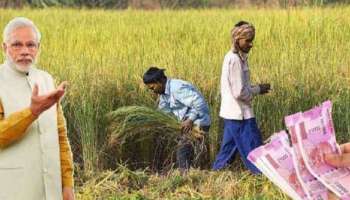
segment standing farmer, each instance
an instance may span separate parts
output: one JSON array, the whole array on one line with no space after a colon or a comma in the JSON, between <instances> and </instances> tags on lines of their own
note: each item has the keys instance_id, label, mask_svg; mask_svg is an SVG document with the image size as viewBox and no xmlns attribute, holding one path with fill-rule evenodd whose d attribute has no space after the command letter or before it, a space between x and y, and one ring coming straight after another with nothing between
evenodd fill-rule
<instances>
[{"instance_id":1,"label":"standing farmer","mask_svg":"<svg viewBox=\"0 0 350 200\"><path fill-rule=\"evenodd\" d=\"M255 86L251 85L250 80L248 61L248 54L253 45L253 41L255 36L255 27L248 22L240 21L234 27L231 32L232 42L232 48L225 56L222 69L221 82L221 102L220 115L224 120L224 130L223 139L220 150L213 165L213 170L218 170L223 168L232 161L233 156L237 149L240 154L244 164L252 173L261 173L251 162L246 159L250 151L262 144L261 134L257 126L252 107L252 103L253 97L259 94L265 94L269 92L270 88L270 84L262 84Z\"/></svg>"},{"instance_id":2,"label":"standing farmer","mask_svg":"<svg viewBox=\"0 0 350 200\"><path fill-rule=\"evenodd\" d=\"M143 81L149 89L160 96L160 99L158 108L167 113L174 114L181 123L182 134L189 134L194 125L207 134L208 134L211 122L210 118L208 105L201 93L191 84L183 80L167 78L164 73L164 69L160 69L156 67L150 67L143 77ZM191 143L185 136L180 138L177 151L177 164L181 171L185 171L190 168L193 154L193 151Z\"/></svg>"},{"instance_id":3,"label":"standing farmer","mask_svg":"<svg viewBox=\"0 0 350 200\"><path fill-rule=\"evenodd\" d=\"M38 69L35 66L40 44L40 32L31 20L21 17L12 19L6 26L3 35L3 48L6 58L4 64L0 65L0 200L74 200L73 185L73 166L71 149L68 141L65 120L59 101L65 92L66 83L64 82L56 88L52 77L48 73Z\"/></svg>"}]
</instances>

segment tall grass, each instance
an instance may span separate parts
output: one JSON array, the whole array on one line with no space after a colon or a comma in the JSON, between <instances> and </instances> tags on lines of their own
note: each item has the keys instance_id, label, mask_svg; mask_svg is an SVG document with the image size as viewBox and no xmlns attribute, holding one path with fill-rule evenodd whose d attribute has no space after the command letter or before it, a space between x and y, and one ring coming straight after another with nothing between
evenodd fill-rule
<instances>
[{"instance_id":1,"label":"tall grass","mask_svg":"<svg viewBox=\"0 0 350 200\"><path fill-rule=\"evenodd\" d=\"M350 71L350 41L350 7L337 7L335 8L312 8L285 10L271 9L160 11L153 12L128 10L121 11L57 9L35 10L0 10L0 27L3 27L13 16L25 16L31 18L39 27L43 36L39 64L46 70L53 74L57 82L68 80L71 85L63 103L76 160L84 164L85 169L96 169L99 151L106 138L106 114L119 107L128 105L155 106L154 98L145 88L141 80L141 75L151 65L157 65L166 68L166 75L187 80L197 86L209 102L213 123L210 131L211 157L213 159L219 147L222 131L220 119L218 115L220 100L219 82L223 57L230 47L230 30L234 23L241 19L248 20L256 26L257 32L255 44L249 59L253 83L270 82L273 88L271 94L254 99L254 107L256 116L265 138L273 132L284 128L282 116L305 109L330 98L334 103L334 119L338 138L341 142L349 140L350 117L349 85Z\"/></svg>"}]
</instances>

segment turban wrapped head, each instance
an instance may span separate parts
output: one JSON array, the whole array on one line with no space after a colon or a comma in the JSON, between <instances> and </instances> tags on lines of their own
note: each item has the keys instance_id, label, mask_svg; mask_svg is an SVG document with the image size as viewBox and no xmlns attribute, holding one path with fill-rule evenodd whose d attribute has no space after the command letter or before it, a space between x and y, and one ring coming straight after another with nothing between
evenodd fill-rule
<instances>
[{"instance_id":1,"label":"turban wrapped head","mask_svg":"<svg viewBox=\"0 0 350 200\"><path fill-rule=\"evenodd\" d=\"M241 39L245 39L254 38L255 36L255 29L253 25L249 23L245 22L244 23L240 23L236 24L234 28L231 31L232 45L233 51L237 53L241 51L239 46L238 45L238 41Z\"/></svg>"}]
</instances>

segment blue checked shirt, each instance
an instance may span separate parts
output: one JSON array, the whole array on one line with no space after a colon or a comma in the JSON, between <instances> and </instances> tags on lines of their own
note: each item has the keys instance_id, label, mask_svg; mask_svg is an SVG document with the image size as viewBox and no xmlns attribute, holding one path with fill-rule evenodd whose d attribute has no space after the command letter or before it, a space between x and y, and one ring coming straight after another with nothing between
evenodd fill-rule
<instances>
[{"instance_id":1,"label":"blue checked shirt","mask_svg":"<svg viewBox=\"0 0 350 200\"><path fill-rule=\"evenodd\" d=\"M172 113L181 121L185 120L189 118L193 121L195 125L202 127L203 126L210 126L211 122L209 113L209 109L208 105L203 96L193 85L185 81L176 79L168 79L166 85L164 94L161 94L158 108L163 111L167 113Z\"/></svg>"}]
</instances>

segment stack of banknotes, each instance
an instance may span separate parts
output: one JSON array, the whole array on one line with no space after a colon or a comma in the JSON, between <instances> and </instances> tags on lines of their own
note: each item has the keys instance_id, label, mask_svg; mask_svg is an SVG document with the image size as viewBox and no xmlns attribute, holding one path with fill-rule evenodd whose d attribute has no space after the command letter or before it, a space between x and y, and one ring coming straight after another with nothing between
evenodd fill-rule
<instances>
[{"instance_id":1,"label":"stack of banknotes","mask_svg":"<svg viewBox=\"0 0 350 200\"><path fill-rule=\"evenodd\" d=\"M270 138L268 143L255 149L248 155L248 159L267 177L284 192L293 199L298 200L310 199L311 200L327 200L329 190L341 199L346 200L350 200L350 168L337 168L327 164L324 160L324 154L341 154L341 151L336 141L335 132L332 117L332 105L331 101L326 101L320 105L304 112L299 112L285 117L285 122L288 132L283 131L273 134Z\"/></svg>"}]
</instances>

